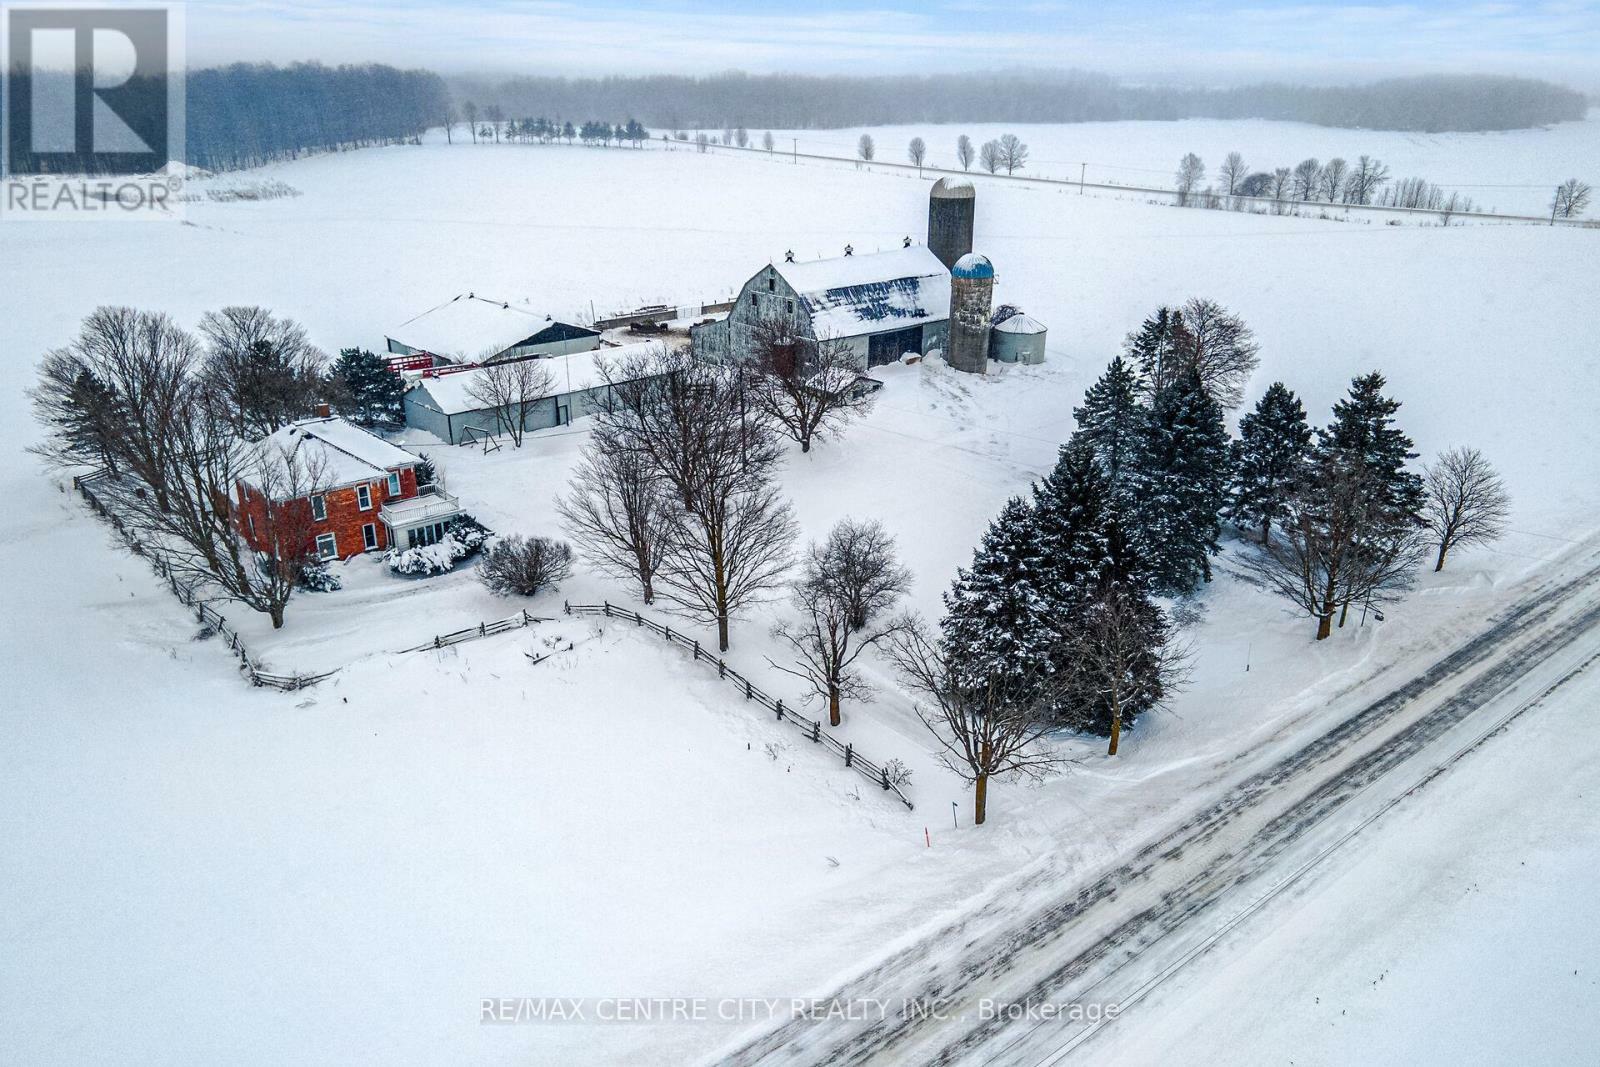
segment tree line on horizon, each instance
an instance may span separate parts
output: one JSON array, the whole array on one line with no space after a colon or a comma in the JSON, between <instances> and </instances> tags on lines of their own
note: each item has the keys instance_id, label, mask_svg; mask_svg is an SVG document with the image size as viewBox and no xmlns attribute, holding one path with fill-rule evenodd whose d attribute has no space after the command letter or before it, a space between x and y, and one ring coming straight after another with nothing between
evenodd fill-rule
<instances>
[{"instance_id":1,"label":"tree line on horizon","mask_svg":"<svg viewBox=\"0 0 1600 1067\"><path fill-rule=\"evenodd\" d=\"M1540 80L1488 75L1436 75L1388 79L1361 85L1315 87L1270 83L1224 88L1124 84L1106 74L1073 71L1057 73L958 73L935 75L860 76L724 73L707 76L653 75L576 78L554 76L456 77L450 84L458 97L496 102L512 114L635 114L651 127L679 128L768 127L776 129L813 129L919 123L982 122L1052 122L1253 118L1305 122L1322 126L1432 132L1518 129L1583 118L1590 103L1581 92Z\"/></svg>"}]
</instances>

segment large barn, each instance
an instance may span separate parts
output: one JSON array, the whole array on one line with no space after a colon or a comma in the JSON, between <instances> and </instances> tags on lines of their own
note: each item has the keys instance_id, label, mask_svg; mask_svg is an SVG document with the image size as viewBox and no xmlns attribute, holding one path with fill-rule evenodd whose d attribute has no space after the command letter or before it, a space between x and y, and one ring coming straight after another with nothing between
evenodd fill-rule
<instances>
[{"instance_id":1,"label":"large barn","mask_svg":"<svg viewBox=\"0 0 1600 1067\"><path fill-rule=\"evenodd\" d=\"M714 360L751 359L758 324L785 319L801 336L817 340L835 340L849 346L861 370L898 361L907 353L925 354L944 347L950 303L950 272L935 254L926 247L914 246L873 254L851 254L819 261L770 263L746 282L725 319L694 327L692 333L697 357Z\"/></svg>"},{"instance_id":2,"label":"large barn","mask_svg":"<svg viewBox=\"0 0 1600 1067\"><path fill-rule=\"evenodd\" d=\"M467 293L456 297L413 318L395 329L386 340L389 353L400 358L431 357L430 364L486 363L528 356L557 355L590 351L600 347L600 332L517 306Z\"/></svg>"}]
</instances>

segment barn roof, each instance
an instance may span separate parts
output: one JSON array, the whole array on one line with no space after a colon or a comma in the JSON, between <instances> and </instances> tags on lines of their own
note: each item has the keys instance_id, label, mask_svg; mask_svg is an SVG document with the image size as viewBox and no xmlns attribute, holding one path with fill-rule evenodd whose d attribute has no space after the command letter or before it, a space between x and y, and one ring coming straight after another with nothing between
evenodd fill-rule
<instances>
[{"instance_id":1,"label":"barn roof","mask_svg":"<svg viewBox=\"0 0 1600 1067\"><path fill-rule=\"evenodd\" d=\"M384 478L389 470L417 464L418 457L338 417L301 420L281 428L258 442L255 447L271 462L280 454L293 457L319 475L319 481L331 488Z\"/></svg>"},{"instance_id":2,"label":"barn roof","mask_svg":"<svg viewBox=\"0 0 1600 1067\"><path fill-rule=\"evenodd\" d=\"M505 302L485 298L470 293L457 296L403 323L388 335L391 339L418 351L465 360L474 360L510 349L557 323L551 316Z\"/></svg>"},{"instance_id":3,"label":"barn roof","mask_svg":"<svg viewBox=\"0 0 1600 1067\"><path fill-rule=\"evenodd\" d=\"M553 395L576 393L604 384L600 370L601 361L614 361L659 347L658 341L641 343L556 356L534 358L550 371L553 381ZM478 368L422 378L416 387L426 392L433 402L432 406L443 414L452 415L485 409L483 402L470 394L472 387L484 372Z\"/></svg>"},{"instance_id":4,"label":"barn roof","mask_svg":"<svg viewBox=\"0 0 1600 1067\"><path fill-rule=\"evenodd\" d=\"M844 337L882 332L949 318L949 272L933 253L921 245L879 253L855 255L808 262L774 264L774 268L800 296L818 336Z\"/></svg>"}]
</instances>

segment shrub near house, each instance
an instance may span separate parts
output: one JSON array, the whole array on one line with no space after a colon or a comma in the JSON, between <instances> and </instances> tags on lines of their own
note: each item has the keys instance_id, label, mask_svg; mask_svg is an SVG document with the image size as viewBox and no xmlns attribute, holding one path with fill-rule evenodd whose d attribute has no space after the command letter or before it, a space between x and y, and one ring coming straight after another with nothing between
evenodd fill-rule
<instances>
[{"instance_id":1,"label":"shrub near house","mask_svg":"<svg viewBox=\"0 0 1600 1067\"><path fill-rule=\"evenodd\" d=\"M278 451L302 466L313 489L295 501L310 511L310 539L318 557L346 559L364 552L435 543L444 533L450 520L461 512L456 499L440 492L419 492L416 469L420 458L338 418L321 417L299 421L280 429L257 444L257 449ZM245 540L259 551L272 552L266 532L267 498L261 489L243 480L237 487L236 517Z\"/></svg>"}]
</instances>

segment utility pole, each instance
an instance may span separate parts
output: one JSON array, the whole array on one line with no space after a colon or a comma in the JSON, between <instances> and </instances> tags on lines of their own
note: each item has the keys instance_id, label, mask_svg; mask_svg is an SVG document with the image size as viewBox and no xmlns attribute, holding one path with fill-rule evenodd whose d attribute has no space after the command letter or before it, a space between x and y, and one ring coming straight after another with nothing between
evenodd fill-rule
<instances>
[{"instance_id":1,"label":"utility pole","mask_svg":"<svg viewBox=\"0 0 1600 1067\"><path fill-rule=\"evenodd\" d=\"M1080 165L1080 195L1083 195L1084 187L1084 176L1086 172L1086 162L1082 162Z\"/></svg>"},{"instance_id":2,"label":"utility pole","mask_svg":"<svg viewBox=\"0 0 1600 1067\"><path fill-rule=\"evenodd\" d=\"M793 150L792 163L797 165L798 159L797 145L798 143L797 138L792 138L793 146Z\"/></svg>"}]
</instances>

